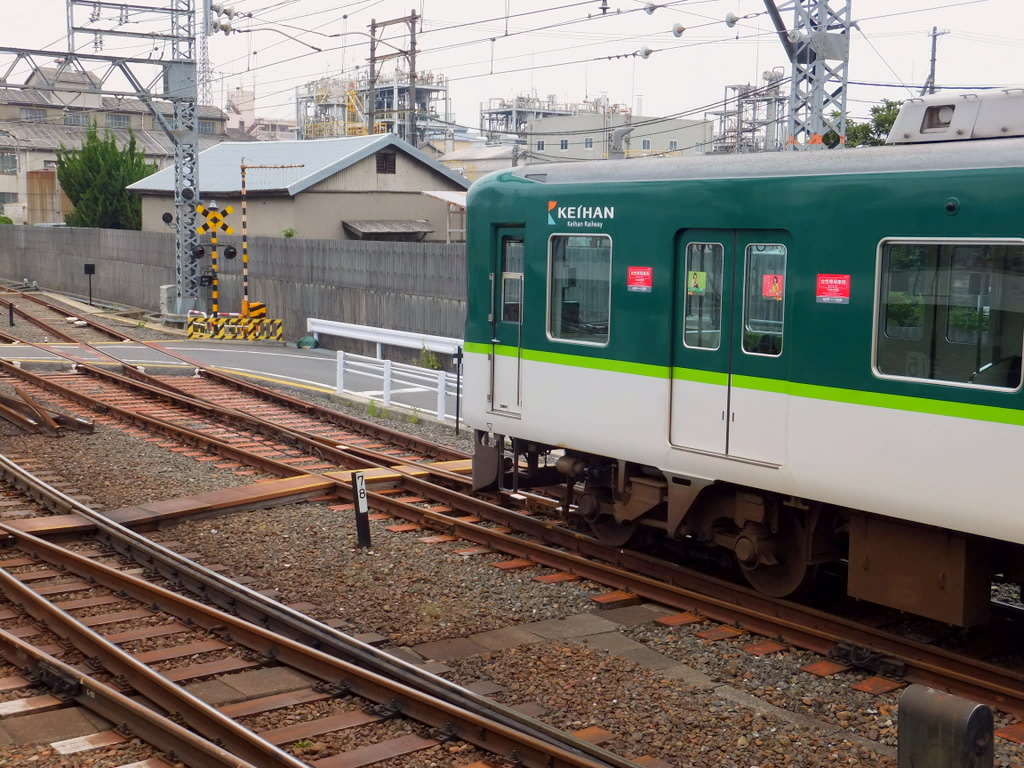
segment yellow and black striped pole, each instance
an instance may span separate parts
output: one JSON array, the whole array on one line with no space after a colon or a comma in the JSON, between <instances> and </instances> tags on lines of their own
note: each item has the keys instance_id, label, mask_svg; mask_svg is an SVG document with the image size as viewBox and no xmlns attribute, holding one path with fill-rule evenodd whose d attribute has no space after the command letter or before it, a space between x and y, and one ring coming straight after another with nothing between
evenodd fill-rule
<instances>
[{"instance_id":1,"label":"yellow and black striped pole","mask_svg":"<svg viewBox=\"0 0 1024 768\"><path fill-rule=\"evenodd\" d=\"M218 266L217 237L217 226L213 226L211 234L211 267L212 271L211 294L212 312L213 316L217 316L219 311L219 289ZM210 208L211 212L216 213L217 208L216 204L211 204Z\"/></svg>"},{"instance_id":2,"label":"yellow and black striped pole","mask_svg":"<svg viewBox=\"0 0 1024 768\"><path fill-rule=\"evenodd\" d=\"M243 318L248 317L249 297L248 248L247 241L247 207L246 166L243 159L241 166L241 231L243 296L240 313Z\"/></svg>"}]
</instances>

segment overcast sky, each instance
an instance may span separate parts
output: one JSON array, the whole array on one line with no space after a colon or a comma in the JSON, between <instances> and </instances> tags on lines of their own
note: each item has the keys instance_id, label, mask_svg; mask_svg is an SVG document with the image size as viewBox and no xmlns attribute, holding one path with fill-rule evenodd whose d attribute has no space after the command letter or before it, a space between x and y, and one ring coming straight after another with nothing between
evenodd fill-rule
<instances>
[{"instance_id":1,"label":"overcast sky","mask_svg":"<svg viewBox=\"0 0 1024 768\"><path fill-rule=\"evenodd\" d=\"M215 104L223 106L223 95L234 86L255 87L260 116L294 117L294 87L305 82L366 66L369 23L407 16L413 9L424 17L418 40L418 69L448 76L454 118L462 125L478 126L478 109L489 100L531 94L569 104L602 97L649 116L687 113L698 118L722 100L727 85L760 82L764 71L787 64L762 0L685 0L650 6L643 0L550 0L361 0L223 0L251 18L235 17L234 26L256 30L208 38ZM850 0L857 27L851 34L849 113L852 119L866 119L870 105L884 98L900 99L917 94L929 71L931 28L949 31L938 39L937 84L941 87L1024 86L1024 26L1020 19L1022 0ZM24 7L31 12L5 15L4 46L66 51L66 0L35 0ZM162 56L164 46L108 35L102 40L104 55ZM397 48L407 48L406 25L394 25L384 38ZM141 30L145 20L132 16L107 21L108 28ZM723 22L728 11L743 18L731 29ZM146 24L144 31L167 32L168 24ZM76 18L81 25L88 20L89 8L83 4ZM652 50L647 60L630 55L646 47ZM675 23L687 27L678 38L671 33ZM137 0L136 4L169 5L158 0ZM79 51L92 51L79 37Z\"/></svg>"}]
</instances>

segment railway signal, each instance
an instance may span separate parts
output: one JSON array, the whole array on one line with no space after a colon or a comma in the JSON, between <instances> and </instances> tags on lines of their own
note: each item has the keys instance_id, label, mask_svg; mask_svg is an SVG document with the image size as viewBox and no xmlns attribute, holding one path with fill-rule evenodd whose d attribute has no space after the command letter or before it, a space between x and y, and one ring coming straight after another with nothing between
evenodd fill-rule
<instances>
[{"instance_id":1,"label":"railway signal","mask_svg":"<svg viewBox=\"0 0 1024 768\"><path fill-rule=\"evenodd\" d=\"M200 234L211 233L211 267L212 271L211 290L212 311L215 316L219 310L219 290L217 241L218 231L222 231L226 234L232 234L234 230L226 221L226 217L234 211L231 206L225 207L222 214L215 201L211 201L209 207L197 204L194 209L207 220L198 226L196 231Z\"/></svg>"}]
</instances>

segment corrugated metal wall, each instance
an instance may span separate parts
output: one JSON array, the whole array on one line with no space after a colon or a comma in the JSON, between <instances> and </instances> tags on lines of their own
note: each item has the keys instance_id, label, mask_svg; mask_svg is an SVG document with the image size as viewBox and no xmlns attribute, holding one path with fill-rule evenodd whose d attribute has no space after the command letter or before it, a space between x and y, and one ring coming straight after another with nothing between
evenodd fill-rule
<instances>
[{"instance_id":1,"label":"corrugated metal wall","mask_svg":"<svg viewBox=\"0 0 1024 768\"><path fill-rule=\"evenodd\" d=\"M284 318L286 338L293 341L305 334L305 318L311 317L461 338L465 329L465 244L340 241L250 237L250 300L266 302L269 316ZM84 274L85 263L96 264L92 296L156 312L159 306L159 285L175 283L173 233L0 225L0 278L11 280L29 279L49 288L82 296L88 293L88 279ZM220 311L238 311L242 299L241 246L238 237L219 238L219 245L234 244L240 255L233 260L220 259ZM201 261L203 269L210 267L209 255Z\"/></svg>"}]
</instances>

